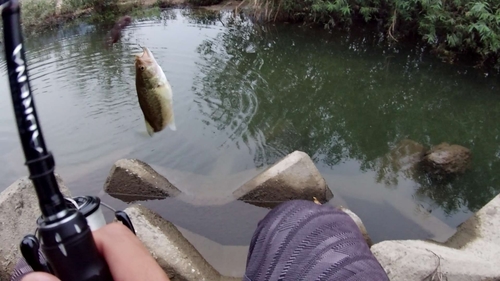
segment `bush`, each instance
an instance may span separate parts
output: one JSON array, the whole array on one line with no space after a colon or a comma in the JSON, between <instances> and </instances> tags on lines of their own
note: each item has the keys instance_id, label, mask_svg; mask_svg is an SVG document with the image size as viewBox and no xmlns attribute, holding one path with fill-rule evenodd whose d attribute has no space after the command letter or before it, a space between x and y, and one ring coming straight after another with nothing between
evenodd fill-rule
<instances>
[{"instance_id":1,"label":"bush","mask_svg":"<svg viewBox=\"0 0 500 281\"><path fill-rule=\"evenodd\" d=\"M388 37L395 40L408 36L417 35L423 40L432 46L435 51L451 60L461 54L472 54L476 56L480 64L489 62L500 66L498 53L500 49L500 1L496 0L450 0L446 1L436 0L306 0L302 1L290 0L254 0L254 12L261 18L268 20L280 19L293 20L302 20L321 24L330 28L335 26L346 27L358 22L371 23L376 23L385 28Z\"/></svg>"}]
</instances>

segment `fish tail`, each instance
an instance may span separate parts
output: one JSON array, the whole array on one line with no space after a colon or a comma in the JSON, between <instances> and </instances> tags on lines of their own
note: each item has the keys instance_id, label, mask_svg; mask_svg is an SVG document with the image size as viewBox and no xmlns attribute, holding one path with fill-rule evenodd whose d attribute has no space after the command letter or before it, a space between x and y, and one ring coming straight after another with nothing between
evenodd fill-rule
<instances>
[{"instance_id":1,"label":"fish tail","mask_svg":"<svg viewBox=\"0 0 500 281\"><path fill-rule=\"evenodd\" d=\"M145 122L147 130L149 136L153 136L154 132L154 130L147 120L145 120Z\"/></svg>"},{"instance_id":2,"label":"fish tail","mask_svg":"<svg viewBox=\"0 0 500 281\"><path fill-rule=\"evenodd\" d=\"M173 131L176 131L176 125L173 117L170 122L167 124L169 128Z\"/></svg>"}]
</instances>

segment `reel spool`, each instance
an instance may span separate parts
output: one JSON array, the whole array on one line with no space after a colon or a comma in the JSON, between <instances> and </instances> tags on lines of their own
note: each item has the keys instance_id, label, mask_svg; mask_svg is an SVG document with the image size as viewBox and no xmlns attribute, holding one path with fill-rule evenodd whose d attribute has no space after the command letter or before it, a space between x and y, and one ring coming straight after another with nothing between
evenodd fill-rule
<instances>
[{"instance_id":1,"label":"reel spool","mask_svg":"<svg viewBox=\"0 0 500 281\"><path fill-rule=\"evenodd\" d=\"M135 230L128 216L125 212L121 211L117 211L108 205L102 202L99 197L93 196L76 196L74 197L65 197L66 202L66 206L71 209L75 209L80 211L86 219L89 226L92 231L96 230L105 225L106 223L102 210L101 206L105 206L107 208L111 210L115 213L115 218L126 226L135 234ZM43 217L41 215L37 220L37 225L43 221Z\"/></svg>"},{"instance_id":2,"label":"reel spool","mask_svg":"<svg viewBox=\"0 0 500 281\"><path fill-rule=\"evenodd\" d=\"M70 209L79 210L83 214L86 219L88 224L92 231L93 231L105 225L106 223L102 211L100 204L101 204L100 198L92 196L78 196L70 198L68 197L64 198L66 201L66 206ZM37 224L39 224L43 221L43 217L41 216L36 220Z\"/></svg>"}]
</instances>

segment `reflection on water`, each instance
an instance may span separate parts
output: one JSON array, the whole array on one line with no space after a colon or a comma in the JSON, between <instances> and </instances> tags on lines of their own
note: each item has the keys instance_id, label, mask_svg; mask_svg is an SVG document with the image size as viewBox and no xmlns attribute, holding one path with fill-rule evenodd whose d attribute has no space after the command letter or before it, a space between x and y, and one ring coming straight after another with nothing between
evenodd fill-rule
<instances>
[{"instance_id":1,"label":"reflection on water","mask_svg":"<svg viewBox=\"0 0 500 281\"><path fill-rule=\"evenodd\" d=\"M353 209L365 222L374 242L385 239L443 237L500 191L499 178L494 173L500 169L499 125L500 111L497 78L464 67L447 65L435 60L420 47L406 48L386 47L378 32L330 33L303 27L282 25L254 26L251 22L221 14L209 14L184 10L170 10L142 18L125 30L122 40L111 49L104 49L106 27L79 23L26 40L33 88L44 134L50 149L54 151L58 171L65 179L74 194L102 194L101 190L110 167L119 158L137 158L152 165L185 193L196 198L199 204L227 196L252 176L294 150L301 150L309 154L325 177L335 196L331 204L344 204ZM201 235L221 245L247 245L254 225L268 211L239 202L213 206L194 206L190 203L170 199L144 203L194 236ZM151 138L147 136L135 93L133 55L140 51L138 44L147 46L154 54L172 85L177 126L177 132L166 130ZM441 187L408 168L408 153L399 151L398 147L404 140L412 140L428 148L442 142L457 143L472 150L474 167L463 176ZM0 172L2 190L17 178L26 174L12 112L4 63L3 59L0 104L0 158L6 164ZM119 208L127 205L105 195L104 199Z\"/></svg>"},{"instance_id":2,"label":"reflection on water","mask_svg":"<svg viewBox=\"0 0 500 281\"><path fill-rule=\"evenodd\" d=\"M500 165L498 136L500 127L494 118L500 115L498 81L491 77L487 78L476 73L429 60L422 49L402 50L377 47L377 34L361 35L327 34L321 31L282 26L270 28L260 28L242 24L222 34L215 39L205 41L197 50L205 62L201 67L201 74L196 81L194 89L204 102L200 110L205 114L206 124L211 124L219 130L226 130L229 138L243 142L252 149L256 166L267 165L296 149L307 152L317 163L327 165L333 170L347 160L359 161L361 171L373 170L392 178L393 184L386 182L388 186L397 186L396 176L409 177L408 173L396 174L399 170L389 170L392 163L379 160L407 137L428 147L445 141L463 145L471 149L474 155L474 170L445 188L431 187L419 182L422 187L418 192L439 201L438 205L450 214L464 207L475 211L500 191L499 182L495 174Z\"/></svg>"}]
</instances>

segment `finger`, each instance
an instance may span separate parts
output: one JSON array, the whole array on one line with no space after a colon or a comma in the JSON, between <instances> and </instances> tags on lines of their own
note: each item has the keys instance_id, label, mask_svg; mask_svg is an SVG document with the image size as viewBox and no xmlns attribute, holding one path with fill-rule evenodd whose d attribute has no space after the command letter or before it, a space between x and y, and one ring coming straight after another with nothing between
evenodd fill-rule
<instances>
[{"instance_id":1,"label":"finger","mask_svg":"<svg viewBox=\"0 0 500 281\"><path fill-rule=\"evenodd\" d=\"M47 273L41 272L33 272L26 275L20 280L23 281L61 281L61 280L54 276Z\"/></svg>"},{"instance_id":2,"label":"finger","mask_svg":"<svg viewBox=\"0 0 500 281\"><path fill-rule=\"evenodd\" d=\"M113 223L95 231L94 232L94 238L98 249L105 259L115 280L127 281L132 280L136 281L143 280L150 280L167 281L169 280L165 273L157 263L145 246L142 243L130 230L120 223Z\"/></svg>"}]
</instances>

